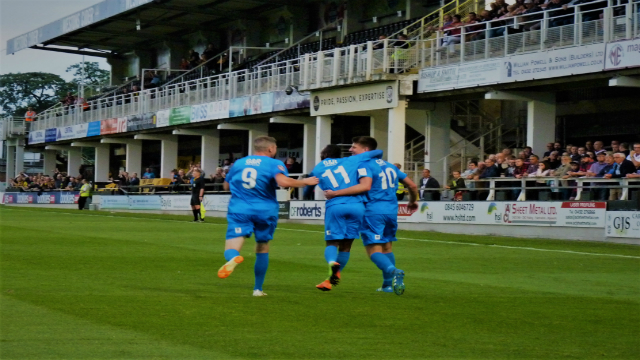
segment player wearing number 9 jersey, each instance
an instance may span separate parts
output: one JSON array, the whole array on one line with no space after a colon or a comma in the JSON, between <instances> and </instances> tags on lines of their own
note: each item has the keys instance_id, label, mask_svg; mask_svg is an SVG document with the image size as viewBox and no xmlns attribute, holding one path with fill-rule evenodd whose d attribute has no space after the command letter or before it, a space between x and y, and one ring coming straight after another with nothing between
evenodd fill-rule
<instances>
[{"instance_id":1,"label":"player wearing number 9 jersey","mask_svg":"<svg viewBox=\"0 0 640 360\"><path fill-rule=\"evenodd\" d=\"M408 208L417 209L417 197L418 193L417 186L401 171L396 166L381 159L373 159L364 164L373 175L373 181L370 189L367 193L366 209L362 227L360 231L367 253L371 259L383 272L383 286L377 291L392 292L401 295L404 291L404 271L395 268L395 257L392 251L392 242L396 242L398 203L395 193L400 180L410 190L410 201ZM355 137L350 151L355 157L374 151L377 147L377 142L374 138L366 136ZM349 189L328 194L329 197L348 195Z\"/></svg>"},{"instance_id":2,"label":"player wearing number 9 jersey","mask_svg":"<svg viewBox=\"0 0 640 360\"><path fill-rule=\"evenodd\" d=\"M227 218L228 224L224 255L227 263L219 269L218 274L219 278L226 278L232 273L236 266L244 260L240 254L245 238L255 234L256 252L254 296L266 296L262 289L268 265L269 242L273 237L278 218L278 203L276 197L276 190L277 186L286 187L301 187L318 184L318 179L313 177L302 180L295 180L288 177L287 169L282 161L274 159L277 152L276 142L274 138L263 136L255 139L253 145L254 155L237 160L231 168L223 184L224 189L232 193L229 205Z\"/></svg>"},{"instance_id":3,"label":"player wearing number 9 jersey","mask_svg":"<svg viewBox=\"0 0 640 360\"><path fill-rule=\"evenodd\" d=\"M331 290L332 285L338 285L340 278L340 273L349 259L351 245L354 239L359 237L359 230L361 226L365 208L363 203L365 199L364 193L371 187L371 175L366 166L362 166L364 162L376 156L381 156L383 151L373 152L341 159L341 149L335 145L328 145L321 153L321 161L313 170L311 175L319 178L319 187L325 191L334 191L349 188L353 190L350 195L328 200L325 205L325 238L326 242L325 259L329 266L329 278L315 287L325 292Z\"/></svg>"}]
</instances>

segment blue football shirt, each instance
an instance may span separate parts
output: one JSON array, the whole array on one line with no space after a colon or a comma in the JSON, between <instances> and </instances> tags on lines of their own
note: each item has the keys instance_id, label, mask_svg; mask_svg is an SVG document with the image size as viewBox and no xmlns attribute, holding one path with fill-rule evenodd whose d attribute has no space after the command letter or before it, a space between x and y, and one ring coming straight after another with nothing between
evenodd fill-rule
<instances>
[{"instance_id":1,"label":"blue football shirt","mask_svg":"<svg viewBox=\"0 0 640 360\"><path fill-rule=\"evenodd\" d=\"M272 216L277 215L279 209L276 196L276 190L278 186L274 176L280 173L288 177L288 172L283 162L275 159L264 156L249 156L237 160L230 169L225 181L229 183L230 189L232 194L229 205L229 213L253 214L258 215Z\"/></svg>"},{"instance_id":2,"label":"blue football shirt","mask_svg":"<svg viewBox=\"0 0 640 360\"><path fill-rule=\"evenodd\" d=\"M358 184L360 178L365 177L373 177L366 162L371 159L382 155L382 151L377 150L345 158L335 159L326 159L320 162L312 171L310 175L318 177L319 181L318 186L323 190L342 190ZM366 199L363 193L358 195L336 197L327 201L325 205L327 208L333 205L362 202Z\"/></svg>"},{"instance_id":3,"label":"blue football shirt","mask_svg":"<svg viewBox=\"0 0 640 360\"><path fill-rule=\"evenodd\" d=\"M397 215L398 205L396 194L399 182L405 179L408 176L394 165L381 159L367 160L367 165L373 176L373 181L371 189L367 194L366 211L365 216L372 214Z\"/></svg>"}]
</instances>

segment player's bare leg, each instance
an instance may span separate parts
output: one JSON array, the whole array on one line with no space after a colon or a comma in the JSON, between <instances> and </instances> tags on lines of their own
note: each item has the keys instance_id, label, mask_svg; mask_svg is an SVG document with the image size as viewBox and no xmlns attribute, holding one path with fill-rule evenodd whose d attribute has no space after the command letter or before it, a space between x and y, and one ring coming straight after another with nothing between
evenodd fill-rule
<instances>
[{"instance_id":1,"label":"player's bare leg","mask_svg":"<svg viewBox=\"0 0 640 360\"><path fill-rule=\"evenodd\" d=\"M225 242L225 258L227 261L218 271L218 276L223 279L228 277L234 270L237 265L243 262L244 258L238 254L241 250L244 243L245 239L244 237L236 237L238 238L227 239Z\"/></svg>"}]
</instances>

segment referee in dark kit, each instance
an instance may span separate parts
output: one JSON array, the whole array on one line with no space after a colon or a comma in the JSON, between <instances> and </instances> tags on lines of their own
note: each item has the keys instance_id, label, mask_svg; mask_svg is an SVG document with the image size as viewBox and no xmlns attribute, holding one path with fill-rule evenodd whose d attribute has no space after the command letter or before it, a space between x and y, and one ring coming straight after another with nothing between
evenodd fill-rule
<instances>
[{"instance_id":1,"label":"referee in dark kit","mask_svg":"<svg viewBox=\"0 0 640 360\"><path fill-rule=\"evenodd\" d=\"M194 217L194 222L204 222L200 216L200 207L203 200L205 188L205 182L202 176L201 170L197 169L193 173L194 177L192 180L191 188L192 194L191 201L190 203Z\"/></svg>"}]
</instances>

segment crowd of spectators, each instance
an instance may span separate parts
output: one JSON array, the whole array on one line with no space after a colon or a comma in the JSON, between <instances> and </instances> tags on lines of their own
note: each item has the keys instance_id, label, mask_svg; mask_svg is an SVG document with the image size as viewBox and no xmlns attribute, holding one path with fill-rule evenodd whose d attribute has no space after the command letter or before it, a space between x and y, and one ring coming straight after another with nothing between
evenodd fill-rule
<instances>
[{"instance_id":1,"label":"crowd of spectators","mask_svg":"<svg viewBox=\"0 0 640 360\"><path fill-rule=\"evenodd\" d=\"M462 28L466 29L466 41L481 40L487 37L492 38L505 35L537 30L541 29L544 12L548 10L549 28L572 24L574 20L575 5L581 5L580 9L583 13L582 21L586 22L601 19L603 15L603 9L607 6L607 2L602 0L518 0L510 5L503 0L496 0L490 4L490 10L484 10L479 13L471 12L464 18L459 15L444 15L443 24L440 28L433 27L428 30L443 32L442 45L441 51L445 50L448 46L453 53L453 45L461 43ZM488 27L489 31L483 31L488 28L486 22L490 22Z\"/></svg>"},{"instance_id":2,"label":"crowd of spectators","mask_svg":"<svg viewBox=\"0 0 640 360\"><path fill-rule=\"evenodd\" d=\"M640 178L640 142L634 143L632 148L628 143L612 141L609 147L605 147L603 141L587 142L582 146L567 144L564 148L560 142L548 143L546 151L541 155L534 154L532 147L527 147L515 154L508 148L499 153L489 155L483 162L469 161L466 172L452 172L453 181L445 187L445 198L460 198L461 193L471 191L481 200L488 195L489 182L484 180L496 178L532 179L526 182L526 188L538 188L526 190L526 199L536 200L543 189L549 186L549 191L557 192L560 200L572 200L576 195L576 178L610 179L631 178ZM619 198L621 189L615 187L616 183L593 182L590 189L595 200L615 200ZM520 182L496 181L496 187L516 188L504 191L511 200L517 199L521 191Z\"/></svg>"},{"instance_id":3,"label":"crowd of spectators","mask_svg":"<svg viewBox=\"0 0 640 360\"><path fill-rule=\"evenodd\" d=\"M16 177L8 180L8 187L19 189L22 191L38 192L58 190L77 191L82 187L83 175L71 176L65 172L60 172L56 168L52 175L48 175L40 173L30 175L23 171Z\"/></svg>"}]
</instances>

